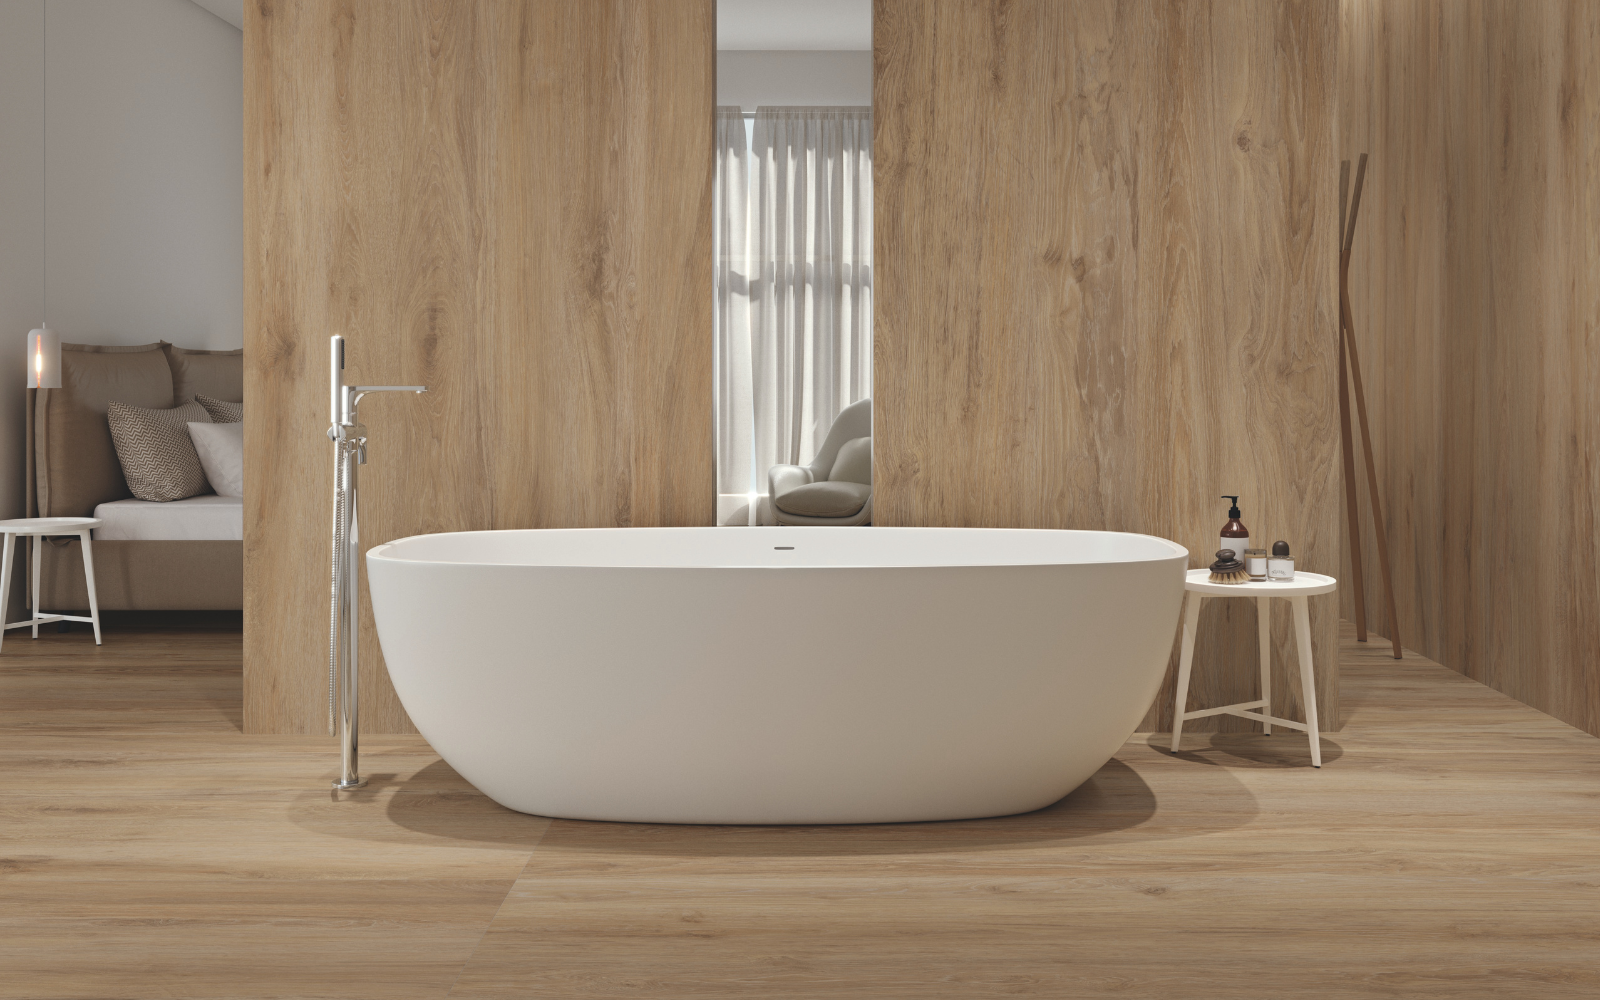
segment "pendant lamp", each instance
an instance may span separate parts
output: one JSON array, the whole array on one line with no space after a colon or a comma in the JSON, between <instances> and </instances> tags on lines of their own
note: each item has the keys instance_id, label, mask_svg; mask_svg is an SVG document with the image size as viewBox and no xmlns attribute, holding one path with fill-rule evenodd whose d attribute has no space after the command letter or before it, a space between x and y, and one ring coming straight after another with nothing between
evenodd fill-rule
<instances>
[{"instance_id":1,"label":"pendant lamp","mask_svg":"<svg viewBox=\"0 0 1600 1000\"><path fill-rule=\"evenodd\" d=\"M59 335L46 325L30 331L28 335L27 352L28 388L61 388L61 349Z\"/></svg>"}]
</instances>

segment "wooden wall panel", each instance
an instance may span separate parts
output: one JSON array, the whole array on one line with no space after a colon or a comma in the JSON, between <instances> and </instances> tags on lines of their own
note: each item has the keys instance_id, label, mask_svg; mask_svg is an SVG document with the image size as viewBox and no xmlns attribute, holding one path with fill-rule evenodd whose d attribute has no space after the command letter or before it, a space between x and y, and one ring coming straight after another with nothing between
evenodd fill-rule
<instances>
[{"instance_id":1,"label":"wooden wall panel","mask_svg":"<svg viewBox=\"0 0 1600 1000\"><path fill-rule=\"evenodd\" d=\"M1600 223L1600 6L1587 0L1482 0L1343 0L1340 74L1341 142L1345 157L1370 152L1366 199L1354 247L1353 312L1365 367L1379 476L1395 567L1399 628L1407 646L1572 724L1600 736L1600 443ZM1366 599L1371 626L1382 635L1390 629L1378 580L1369 578ZM1375 559L1369 520L1363 552Z\"/></svg>"},{"instance_id":2,"label":"wooden wall panel","mask_svg":"<svg viewBox=\"0 0 1600 1000\"><path fill-rule=\"evenodd\" d=\"M348 382L428 384L427 396L373 396L362 404L372 437L363 483L362 532L366 547L413 533L488 528L711 524L713 520L710 253L714 23L712 0L252 0L245 9L247 454L245 727L252 732L321 732L325 724L331 453L326 430L326 339L337 331L348 337ZM371 733L411 729L386 676L368 611L362 622L363 725Z\"/></svg>"},{"instance_id":3,"label":"wooden wall panel","mask_svg":"<svg viewBox=\"0 0 1600 1000\"><path fill-rule=\"evenodd\" d=\"M877 0L875 21L876 521L880 524L1118 529L1163 535L1191 547L1193 566L1208 565L1227 510L1219 495L1238 493L1254 539L1290 541L1302 569L1338 573L1335 71L1337 12L1333 0L1292 3L1005 0ZM1244 601L1214 601L1202 621L1193 696L1211 704L1255 698L1255 610ZM1335 600L1312 601L1323 727L1338 728ZM1280 609L1276 627L1281 712L1298 712L1287 612ZM1145 726L1170 728L1171 677Z\"/></svg>"}]
</instances>

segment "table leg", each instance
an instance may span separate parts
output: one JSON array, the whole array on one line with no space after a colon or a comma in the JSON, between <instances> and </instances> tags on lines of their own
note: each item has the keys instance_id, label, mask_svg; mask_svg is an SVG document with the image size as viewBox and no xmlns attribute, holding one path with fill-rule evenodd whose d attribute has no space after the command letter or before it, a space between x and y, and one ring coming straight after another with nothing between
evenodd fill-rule
<instances>
[{"instance_id":1,"label":"table leg","mask_svg":"<svg viewBox=\"0 0 1600 1000\"><path fill-rule=\"evenodd\" d=\"M1175 753L1180 750L1184 715L1186 711L1187 695L1190 680L1196 628L1203 595L1195 591L1187 592L1176 693L1171 750Z\"/></svg>"},{"instance_id":2,"label":"table leg","mask_svg":"<svg viewBox=\"0 0 1600 1000\"><path fill-rule=\"evenodd\" d=\"M38 635L39 618L41 613L40 602L41 591L40 586L43 536L32 536L31 540L32 552L32 581L31 585L32 601L32 638L37 639Z\"/></svg>"},{"instance_id":3,"label":"table leg","mask_svg":"<svg viewBox=\"0 0 1600 1000\"><path fill-rule=\"evenodd\" d=\"M6 625L4 618L8 616L9 598L9 589L13 573L13 554L17 536L4 532L0 537L4 537L4 547L3 556L0 556L0 626ZM4 640L5 629L0 627L0 641Z\"/></svg>"},{"instance_id":4,"label":"table leg","mask_svg":"<svg viewBox=\"0 0 1600 1000\"><path fill-rule=\"evenodd\" d=\"M1305 709L1307 729L1313 766L1321 768L1320 739L1316 693L1316 684L1313 667L1311 634L1310 630L1307 598L1304 594L1291 597L1298 648L1298 656Z\"/></svg>"},{"instance_id":5,"label":"table leg","mask_svg":"<svg viewBox=\"0 0 1600 1000\"><path fill-rule=\"evenodd\" d=\"M98 613L96 588L91 545L91 534L90 530L83 530L79 535L82 547L82 553L88 596L96 645L101 645L101 631Z\"/></svg>"},{"instance_id":6,"label":"table leg","mask_svg":"<svg viewBox=\"0 0 1600 1000\"><path fill-rule=\"evenodd\" d=\"M1260 685L1261 697L1265 704L1262 710L1262 715L1270 717L1272 713L1271 678L1271 654L1270 595L1262 595L1257 597L1258 609L1258 636L1260 671ZM1272 726L1270 722L1263 722L1263 731L1266 736L1272 734Z\"/></svg>"}]
</instances>

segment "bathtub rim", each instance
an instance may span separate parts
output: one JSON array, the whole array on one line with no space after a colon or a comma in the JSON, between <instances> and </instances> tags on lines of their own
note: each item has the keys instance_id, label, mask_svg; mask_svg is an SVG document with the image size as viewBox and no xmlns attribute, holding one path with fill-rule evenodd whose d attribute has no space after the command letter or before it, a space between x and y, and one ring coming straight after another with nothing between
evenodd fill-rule
<instances>
[{"instance_id":1,"label":"bathtub rim","mask_svg":"<svg viewBox=\"0 0 1600 1000\"><path fill-rule=\"evenodd\" d=\"M881 532L991 532L1011 535L1040 534L1114 535L1147 540L1166 547L1167 552L1129 558L1064 561L968 562L938 562L910 563L905 561L813 563L780 566L746 563L699 565L680 563L644 563L508 562L464 559L408 558L389 551L415 540L498 533L509 534L603 532L669 532L722 530L725 526L685 526L479 529L415 534L377 544L365 552L366 559L399 565L537 569L542 570L739 570L810 571L833 570L1009 569L1161 563L1182 559L1186 567L1191 550L1170 539L1144 533L1094 529L898 526L891 527L855 526L759 526L757 530L816 533L821 532L837 533L870 530Z\"/></svg>"}]
</instances>

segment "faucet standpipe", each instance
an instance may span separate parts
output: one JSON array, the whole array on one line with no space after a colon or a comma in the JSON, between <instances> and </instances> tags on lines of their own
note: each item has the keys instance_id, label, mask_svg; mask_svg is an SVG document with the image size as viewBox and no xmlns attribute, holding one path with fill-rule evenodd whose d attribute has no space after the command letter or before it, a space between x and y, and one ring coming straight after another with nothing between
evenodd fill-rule
<instances>
[{"instance_id":1,"label":"faucet standpipe","mask_svg":"<svg viewBox=\"0 0 1600 1000\"><path fill-rule=\"evenodd\" d=\"M367 393L391 391L426 392L426 386L348 386L343 383L344 337L336 335L331 338L330 377L330 426L326 434L335 445L329 662L329 730L334 732L336 719L341 748L341 777L332 784L335 789L346 790L363 787L367 782L359 775L359 692L358 653L360 552L359 548L358 467L366 464L367 429L358 419L358 404Z\"/></svg>"}]
</instances>

